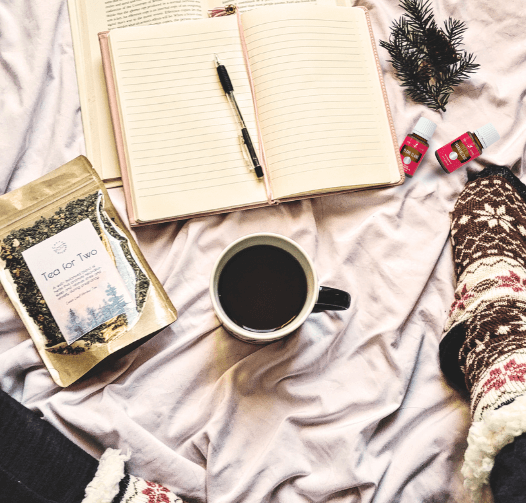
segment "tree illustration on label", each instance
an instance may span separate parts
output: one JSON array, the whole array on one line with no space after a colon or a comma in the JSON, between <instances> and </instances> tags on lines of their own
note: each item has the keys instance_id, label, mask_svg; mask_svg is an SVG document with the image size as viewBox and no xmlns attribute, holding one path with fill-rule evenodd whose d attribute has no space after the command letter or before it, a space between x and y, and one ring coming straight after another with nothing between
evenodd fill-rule
<instances>
[{"instance_id":1,"label":"tree illustration on label","mask_svg":"<svg viewBox=\"0 0 526 503\"><path fill-rule=\"evenodd\" d=\"M70 308L69 311L69 316L67 328L70 333L81 337L83 333L82 321L78 314L74 310Z\"/></svg>"},{"instance_id":2,"label":"tree illustration on label","mask_svg":"<svg viewBox=\"0 0 526 503\"><path fill-rule=\"evenodd\" d=\"M118 316L126 313L127 303L124 295L119 295L116 287L108 283L105 292L106 296L98 307L89 306L82 312L70 308L68 312L68 321L67 319L65 338L73 341L104 323Z\"/></svg>"}]
</instances>

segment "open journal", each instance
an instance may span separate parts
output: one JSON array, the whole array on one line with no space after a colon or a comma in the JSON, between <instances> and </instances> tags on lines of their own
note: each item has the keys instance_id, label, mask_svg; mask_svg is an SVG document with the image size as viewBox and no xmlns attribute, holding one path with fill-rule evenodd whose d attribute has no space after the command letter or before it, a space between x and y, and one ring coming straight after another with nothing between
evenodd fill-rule
<instances>
[{"instance_id":1,"label":"open journal","mask_svg":"<svg viewBox=\"0 0 526 503\"><path fill-rule=\"evenodd\" d=\"M264 7L248 11L240 15L160 25L122 28L100 34L102 54L130 223L135 225L253 207L329 193L402 184L404 175L366 9L299 4ZM263 166L264 178L257 179L241 149L239 125L220 84L215 64L217 54L229 72L238 102Z\"/></svg>"},{"instance_id":2,"label":"open journal","mask_svg":"<svg viewBox=\"0 0 526 503\"><path fill-rule=\"evenodd\" d=\"M114 140L102 67L101 56L97 33L107 30L130 26L148 25L178 21L202 19L208 17L208 11L221 5L221 0L68 0L68 6L78 83L86 150L87 156L107 186L120 185L120 173L116 149ZM236 5L242 12L261 5L314 0L237 0ZM223 0L227 5L231 0ZM335 0L341 3L345 0Z\"/></svg>"}]
</instances>

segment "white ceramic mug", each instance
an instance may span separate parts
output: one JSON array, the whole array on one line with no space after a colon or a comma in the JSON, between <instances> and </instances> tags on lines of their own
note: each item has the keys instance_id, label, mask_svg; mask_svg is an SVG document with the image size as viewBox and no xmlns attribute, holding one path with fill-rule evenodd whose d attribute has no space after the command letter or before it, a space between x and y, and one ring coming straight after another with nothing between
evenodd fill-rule
<instances>
[{"instance_id":1,"label":"white ceramic mug","mask_svg":"<svg viewBox=\"0 0 526 503\"><path fill-rule=\"evenodd\" d=\"M302 325L311 312L317 312L325 310L343 310L348 308L350 304L350 295L344 291L328 287L320 287L312 260L301 246L292 240L284 236L272 233L258 233L245 236L233 242L223 251L214 264L210 279L210 294L215 313L226 330L239 339L248 342L261 344L278 340L288 335ZM272 332L261 332L249 330L238 325L227 315L221 304L218 288L220 275L225 266L234 255L247 248L258 245L268 245L280 248L293 256L299 263L305 275L307 286L307 293L305 301L301 310L291 322Z\"/></svg>"}]
</instances>

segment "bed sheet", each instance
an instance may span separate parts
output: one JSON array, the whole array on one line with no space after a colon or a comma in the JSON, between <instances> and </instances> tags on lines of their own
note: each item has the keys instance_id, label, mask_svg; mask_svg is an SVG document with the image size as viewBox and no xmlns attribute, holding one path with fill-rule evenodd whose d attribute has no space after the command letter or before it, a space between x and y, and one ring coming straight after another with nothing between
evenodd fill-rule
<instances>
[{"instance_id":1,"label":"bed sheet","mask_svg":"<svg viewBox=\"0 0 526 503\"><path fill-rule=\"evenodd\" d=\"M58 388L48 375L6 294L0 288L0 387L43 417L96 458L108 447L132 451L129 472L165 484L189 502L231 503L370 502L468 502L460 472L470 420L467 401L445 382L438 364L438 345L455 289L449 235L449 212L471 172L490 164L508 165L526 183L524 169L526 69L526 11L504 0L434 0L432 4L438 22L450 16L466 22L465 48L476 55L480 69L454 92L445 113L434 112L406 99L383 49L377 46L397 134L400 142L422 114L438 124L429 152L414 177L398 187L300 201L267 208L138 228L132 231L145 255L178 310L179 319L143 346L67 389ZM67 6L64 0L0 2L0 194L15 189L85 152ZM349 311L312 314L298 331L281 341L261 346L242 342L225 333L212 311L207 285L213 262L225 246L240 236L259 231L278 232L299 242L313 258L321 284L349 291L353 299ZM450 175L443 173L431 152L443 144L489 122L494 124L502 138L467 166ZM388 39L390 24L404 13L395 0L359 0L354 3L369 9L377 42ZM126 219L122 189L111 189L110 196L121 214Z\"/></svg>"}]
</instances>

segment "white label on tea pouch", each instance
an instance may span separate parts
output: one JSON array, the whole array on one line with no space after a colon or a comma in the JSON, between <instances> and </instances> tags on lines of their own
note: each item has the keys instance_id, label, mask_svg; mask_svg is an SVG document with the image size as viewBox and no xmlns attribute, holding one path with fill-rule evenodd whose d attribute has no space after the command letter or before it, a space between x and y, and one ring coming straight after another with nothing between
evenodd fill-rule
<instances>
[{"instance_id":1,"label":"white label on tea pouch","mask_svg":"<svg viewBox=\"0 0 526 503\"><path fill-rule=\"evenodd\" d=\"M117 269L90 220L86 219L22 252L23 257L67 343L70 344L100 325L126 311L127 304L133 302Z\"/></svg>"}]
</instances>

